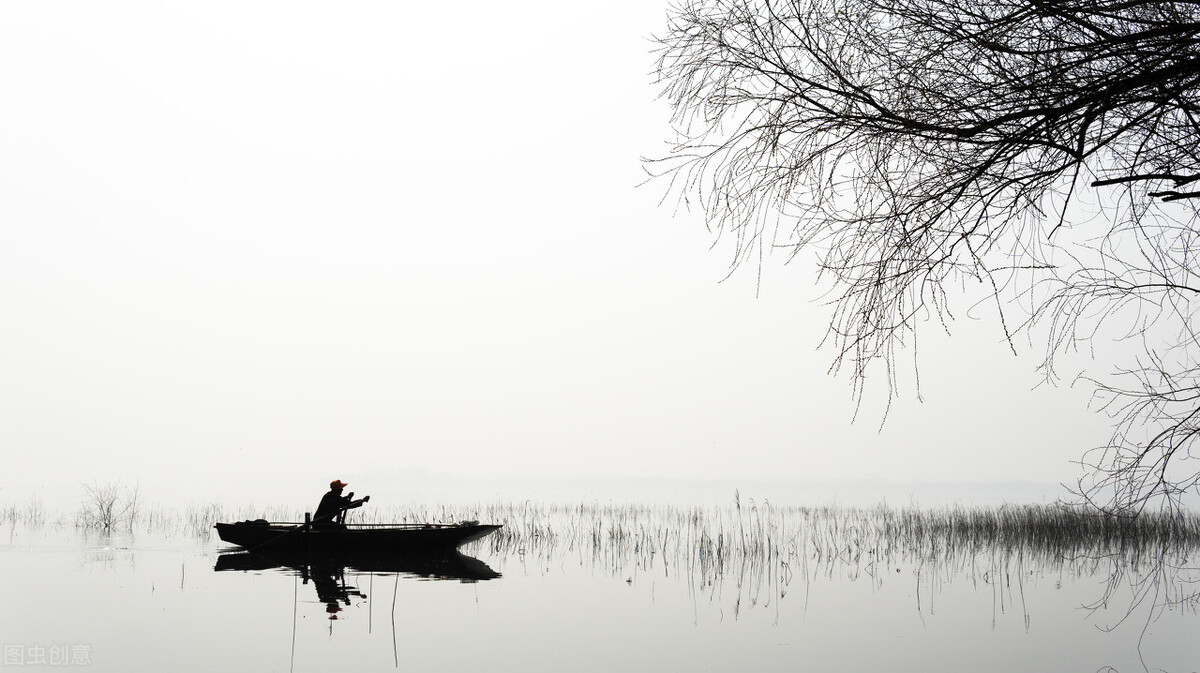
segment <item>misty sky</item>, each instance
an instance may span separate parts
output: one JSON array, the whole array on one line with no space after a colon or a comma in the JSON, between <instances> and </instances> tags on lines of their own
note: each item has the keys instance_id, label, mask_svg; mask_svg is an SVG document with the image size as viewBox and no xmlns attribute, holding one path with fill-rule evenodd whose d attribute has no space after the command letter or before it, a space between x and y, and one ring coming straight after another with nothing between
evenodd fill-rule
<instances>
[{"instance_id":1,"label":"misty sky","mask_svg":"<svg viewBox=\"0 0 1200 673\"><path fill-rule=\"evenodd\" d=\"M810 257L768 259L757 298L755 270L746 267L725 282L731 249L714 241L698 215L661 202L666 183L646 184L641 157L664 154L669 115L653 84L650 36L665 23L665 2L632 0L606 3L161 3L15 2L0 7L0 503L76 498L80 482L123 480L157 501L314 500L335 476L376 495L400 497L419 485L466 479L485 497L518 480L587 484L592 496L604 497L602 480L1040 482L1073 480L1080 452L1108 437L1104 419L1086 412L1087 390L1034 388L1036 349L1014 358L989 320L956 323L948 340L932 325L922 346L922 405L906 387L881 432L878 407L869 405L854 425L849 380L826 375L833 353L816 349L827 322Z\"/></svg>"}]
</instances>

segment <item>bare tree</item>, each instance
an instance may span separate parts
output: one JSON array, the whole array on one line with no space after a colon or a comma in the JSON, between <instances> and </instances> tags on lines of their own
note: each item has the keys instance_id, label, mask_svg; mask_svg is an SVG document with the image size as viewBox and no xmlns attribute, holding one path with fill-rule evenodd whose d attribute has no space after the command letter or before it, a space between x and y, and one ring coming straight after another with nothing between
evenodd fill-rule
<instances>
[{"instance_id":1,"label":"bare tree","mask_svg":"<svg viewBox=\"0 0 1200 673\"><path fill-rule=\"evenodd\" d=\"M859 400L868 372L881 367L890 392L894 390L898 349L914 347L919 323L951 321L949 298L969 285L980 289L997 310L1009 343L1018 332L1047 341L1043 371L1053 380L1056 356L1105 337L1139 340L1146 360L1099 382L1100 406L1116 419L1113 443L1084 458L1090 472L1079 484L1080 493L1104 509L1133 514L1162 497L1171 504L1197 482L1186 466L1200 422L1200 400L1181 391L1200 391L1194 302L1200 287L1197 232L1200 137L1196 85L1200 78L1200 1L990 0L972 5L950 0L691 0L671 9L667 31L658 38L658 78L673 109L676 138L666 155L647 163L687 203L702 208L711 229L736 241L734 265L761 258L767 249L814 254L834 300L827 340L835 349L834 371L848 368ZM1140 439L1133 428L1152 429Z\"/></svg>"},{"instance_id":2,"label":"bare tree","mask_svg":"<svg viewBox=\"0 0 1200 673\"><path fill-rule=\"evenodd\" d=\"M78 522L80 526L99 528L109 532L123 520L131 530L137 520L140 511L138 487L124 487L118 482L82 484L83 494Z\"/></svg>"}]
</instances>

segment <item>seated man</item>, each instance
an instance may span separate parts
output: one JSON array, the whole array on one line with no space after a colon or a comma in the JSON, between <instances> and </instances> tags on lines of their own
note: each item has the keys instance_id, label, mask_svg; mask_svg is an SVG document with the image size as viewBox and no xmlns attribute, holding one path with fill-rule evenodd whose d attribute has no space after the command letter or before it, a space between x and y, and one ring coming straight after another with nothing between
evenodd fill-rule
<instances>
[{"instance_id":1,"label":"seated man","mask_svg":"<svg viewBox=\"0 0 1200 673\"><path fill-rule=\"evenodd\" d=\"M312 519L314 525L328 526L333 525L343 525L344 514L347 509L356 508L369 501L370 495L356 501L352 499L353 493L347 496L342 496L342 491L348 484L335 479L330 485L330 491L323 496Z\"/></svg>"}]
</instances>

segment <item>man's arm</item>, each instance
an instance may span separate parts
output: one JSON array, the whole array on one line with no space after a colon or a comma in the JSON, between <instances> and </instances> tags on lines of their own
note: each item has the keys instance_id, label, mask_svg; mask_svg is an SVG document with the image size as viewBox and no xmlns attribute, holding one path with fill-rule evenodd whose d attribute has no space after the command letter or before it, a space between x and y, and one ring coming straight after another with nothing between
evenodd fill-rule
<instances>
[{"instance_id":1,"label":"man's arm","mask_svg":"<svg viewBox=\"0 0 1200 673\"><path fill-rule=\"evenodd\" d=\"M350 494L342 498L342 499L336 519L338 523L343 523L346 511L350 509L356 508L361 506L370 500L370 496L366 496L359 500L353 500L353 491Z\"/></svg>"}]
</instances>

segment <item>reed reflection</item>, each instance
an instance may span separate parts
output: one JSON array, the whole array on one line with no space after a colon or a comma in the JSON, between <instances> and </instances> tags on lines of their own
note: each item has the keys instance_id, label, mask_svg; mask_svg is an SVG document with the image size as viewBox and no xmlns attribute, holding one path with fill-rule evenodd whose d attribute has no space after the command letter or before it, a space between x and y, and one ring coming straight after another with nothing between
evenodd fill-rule
<instances>
[{"instance_id":1,"label":"reed reflection","mask_svg":"<svg viewBox=\"0 0 1200 673\"><path fill-rule=\"evenodd\" d=\"M1102 588L1078 602L1102 629L1138 614L1152 620L1168 611L1200 610L1200 570L1192 560L1200 556L1200 516L1190 513L1144 514L1136 519L1117 518L1066 505L922 508L781 507L737 499L733 507L701 508L614 506L539 506L533 503L483 512L505 527L483 542L495 558L535 559L545 567L566 556L611 576L633 582L645 576L673 577L686 581L697 601L724 596L736 620L742 608L778 604L798 589L805 596L817 582L869 582L876 590L898 583L913 587L914 610L929 615L941 591L964 586L989 588L997 614L1017 610L1028 627L1025 592L1059 588L1063 581L1093 580Z\"/></svg>"}]
</instances>

